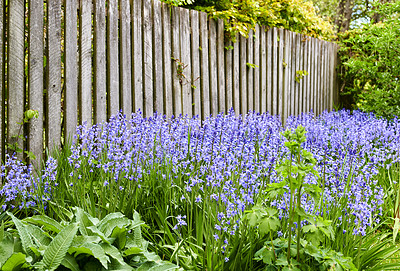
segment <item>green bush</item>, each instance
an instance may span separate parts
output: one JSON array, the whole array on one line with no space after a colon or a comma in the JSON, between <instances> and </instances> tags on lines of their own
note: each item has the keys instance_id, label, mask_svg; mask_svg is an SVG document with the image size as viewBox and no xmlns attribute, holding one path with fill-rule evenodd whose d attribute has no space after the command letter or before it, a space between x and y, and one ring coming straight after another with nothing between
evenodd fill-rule
<instances>
[{"instance_id":1,"label":"green bush","mask_svg":"<svg viewBox=\"0 0 400 271\"><path fill-rule=\"evenodd\" d=\"M312 2L304 0L211 0L161 0L174 5L181 5L207 12L214 18L224 20L226 33L234 42L238 33L247 37L250 30L254 28L256 24L287 29L321 39L330 40L334 37L334 33L332 25L317 15Z\"/></svg>"},{"instance_id":2,"label":"green bush","mask_svg":"<svg viewBox=\"0 0 400 271\"><path fill-rule=\"evenodd\" d=\"M343 84L341 93L348 106L360 109L367 112L374 112L378 115L387 117L400 116L400 38L400 22L398 19L400 8L400 2L393 3L381 6L380 12L386 16L383 22L366 24L362 29L357 29L344 34L340 50L342 66L341 71L341 77Z\"/></svg>"}]
</instances>

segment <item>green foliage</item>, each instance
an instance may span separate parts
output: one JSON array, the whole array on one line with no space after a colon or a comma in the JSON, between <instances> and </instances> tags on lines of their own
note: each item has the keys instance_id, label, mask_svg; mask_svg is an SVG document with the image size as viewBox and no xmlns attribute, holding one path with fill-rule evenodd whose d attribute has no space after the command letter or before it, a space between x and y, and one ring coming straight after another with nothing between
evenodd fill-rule
<instances>
[{"instance_id":1,"label":"green foliage","mask_svg":"<svg viewBox=\"0 0 400 271\"><path fill-rule=\"evenodd\" d=\"M229 38L235 42L237 33L247 37L251 29L254 29L256 24L287 29L314 37L327 40L331 40L334 34L333 29L329 22L325 21L319 16L316 13L312 3L304 0L299 1L293 0L234 0L230 1L226 0L199 0L187 5L183 4L184 6L188 6L195 9L206 12L216 19L223 19L225 23L225 28L228 39ZM170 3L172 1L165 1Z\"/></svg>"},{"instance_id":2,"label":"green foliage","mask_svg":"<svg viewBox=\"0 0 400 271\"><path fill-rule=\"evenodd\" d=\"M378 115L387 117L400 116L400 60L399 56L400 50L400 45L398 37L400 36L400 22L397 17L400 11L400 1L395 3L384 5L380 7L380 13L385 15L385 21L378 23L373 23L367 24L361 29L350 31L343 36L340 53L342 65L341 78L343 82L342 95L348 100L347 105L368 112L374 112Z\"/></svg>"},{"instance_id":3,"label":"green foliage","mask_svg":"<svg viewBox=\"0 0 400 271\"><path fill-rule=\"evenodd\" d=\"M91 216L80 208L74 208L75 212L72 221L59 223L46 216L34 216L20 220L10 213L9 214L16 228L16 234L12 235L11 230L5 232L4 225L0 230L0 270L16 270L20 268L35 270L56 270L60 266L73 270L177 270L178 266L171 263L162 261L156 254L147 251L148 244L141 236L141 227L143 223L136 212L132 221L119 213L112 213L100 220Z\"/></svg>"},{"instance_id":4,"label":"green foliage","mask_svg":"<svg viewBox=\"0 0 400 271\"><path fill-rule=\"evenodd\" d=\"M300 83L300 80L303 79L304 76L308 75L308 72L304 70L298 70L297 72L296 70L295 81L298 83Z\"/></svg>"}]
</instances>

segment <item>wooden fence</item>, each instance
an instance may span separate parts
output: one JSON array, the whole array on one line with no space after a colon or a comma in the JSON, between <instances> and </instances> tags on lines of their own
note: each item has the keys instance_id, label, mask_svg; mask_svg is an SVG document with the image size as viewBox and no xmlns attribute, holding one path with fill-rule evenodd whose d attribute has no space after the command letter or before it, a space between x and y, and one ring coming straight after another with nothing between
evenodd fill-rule
<instances>
[{"instance_id":1,"label":"wooden fence","mask_svg":"<svg viewBox=\"0 0 400 271\"><path fill-rule=\"evenodd\" d=\"M4 159L6 142L11 143L17 140L41 159L44 147L57 148L66 137L73 134L78 124L85 122L91 124L104 121L121 109L128 114L139 109L148 117L156 111L168 116L181 114L206 116L228 111L231 107L239 114L245 114L250 110L279 114L284 118L312 110L318 114L326 109L331 109L336 94L335 73L337 45L281 29L258 27L250 33L249 38L239 37L236 43L224 40L224 21L209 19L205 13L168 6L156 0L32 0L0 0L0 73L3 77L0 81L0 118L1 154ZM21 124L26 109L39 110L39 119L33 119L21 129ZM27 140L16 139L15 135L25 135ZM309 75L302 76L305 70Z\"/></svg>"}]
</instances>

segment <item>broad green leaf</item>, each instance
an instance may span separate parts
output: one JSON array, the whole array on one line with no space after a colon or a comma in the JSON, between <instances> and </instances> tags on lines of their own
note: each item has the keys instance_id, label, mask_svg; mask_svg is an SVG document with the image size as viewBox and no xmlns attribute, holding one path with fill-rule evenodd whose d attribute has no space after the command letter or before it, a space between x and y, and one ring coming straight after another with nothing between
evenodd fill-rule
<instances>
[{"instance_id":1,"label":"broad green leaf","mask_svg":"<svg viewBox=\"0 0 400 271\"><path fill-rule=\"evenodd\" d=\"M4 263L1 270L4 271L11 271L18 270L18 267L25 263L26 261L26 255L20 252L18 253L13 253L9 259Z\"/></svg>"},{"instance_id":2,"label":"broad green leaf","mask_svg":"<svg viewBox=\"0 0 400 271\"><path fill-rule=\"evenodd\" d=\"M177 270L179 267L176 265L172 263L163 261L164 262L158 263L160 264L155 265L149 269L147 270L152 271L168 271Z\"/></svg>"},{"instance_id":3,"label":"broad green leaf","mask_svg":"<svg viewBox=\"0 0 400 271\"><path fill-rule=\"evenodd\" d=\"M33 252L33 251L29 248L34 246L34 244L26 227L21 221L12 214L10 213L7 214L12 218L12 219L17 229L22 245L24 252L30 256L34 257L35 255Z\"/></svg>"},{"instance_id":4,"label":"broad green leaf","mask_svg":"<svg viewBox=\"0 0 400 271\"><path fill-rule=\"evenodd\" d=\"M28 217L23 220L23 221L27 222L41 226L44 226L45 229L48 230L52 231L56 233L59 233L64 227L59 223L55 220L47 216L41 215L35 215L37 216Z\"/></svg>"},{"instance_id":5,"label":"broad green leaf","mask_svg":"<svg viewBox=\"0 0 400 271\"><path fill-rule=\"evenodd\" d=\"M125 216L123 214L119 212L114 212L116 213L111 213L107 215L97 224L97 228L100 230L104 229L109 221L115 219L121 218Z\"/></svg>"},{"instance_id":6,"label":"broad green leaf","mask_svg":"<svg viewBox=\"0 0 400 271\"><path fill-rule=\"evenodd\" d=\"M45 247L49 245L52 239L40 228L34 225L28 224L26 227L32 239L35 243L37 247L41 247L41 246Z\"/></svg>"},{"instance_id":7,"label":"broad green leaf","mask_svg":"<svg viewBox=\"0 0 400 271\"><path fill-rule=\"evenodd\" d=\"M78 229L78 223L72 223L64 228L51 242L46 250L42 261L44 265L49 271L53 271L60 265L66 254Z\"/></svg>"},{"instance_id":8,"label":"broad green leaf","mask_svg":"<svg viewBox=\"0 0 400 271\"><path fill-rule=\"evenodd\" d=\"M137 247L131 247L129 248L124 251L124 255L127 256L138 254L142 253L144 251L141 248Z\"/></svg>"},{"instance_id":9,"label":"broad green leaf","mask_svg":"<svg viewBox=\"0 0 400 271\"><path fill-rule=\"evenodd\" d=\"M400 228L400 218L398 217L396 217L395 220L393 228L393 242L395 245L395 241Z\"/></svg>"},{"instance_id":10,"label":"broad green leaf","mask_svg":"<svg viewBox=\"0 0 400 271\"><path fill-rule=\"evenodd\" d=\"M103 220L100 222L97 228L102 232L103 232L106 237L109 237L113 231L115 227L124 228L125 228L131 224L131 222L128 218L124 217L120 217L116 218L108 219L106 224L102 223L104 221Z\"/></svg>"},{"instance_id":11,"label":"broad green leaf","mask_svg":"<svg viewBox=\"0 0 400 271\"><path fill-rule=\"evenodd\" d=\"M82 235L91 235L92 231L88 228L95 225L90 218L91 218L89 214L82 209L77 207L75 207L75 214L76 220L79 224L79 230Z\"/></svg>"},{"instance_id":12,"label":"broad green leaf","mask_svg":"<svg viewBox=\"0 0 400 271\"><path fill-rule=\"evenodd\" d=\"M125 263L122 263L122 264L118 261L112 259L110 264L109 265L109 269L108 267L107 271L129 271L134 270L132 267ZM134 269L136 270L138 269Z\"/></svg>"},{"instance_id":13,"label":"broad green leaf","mask_svg":"<svg viewBox=\"0 0 400 271\"><path fill-rule=\"evenodd\" d=\"M99 260L103 267L107 269L108 268L108 264L110 261L108 255L107 257L104 250L101 245L90 243L85 243L78 247L71 247L68 249L68 253L75 256L75 257L81 254L87 254L92 256Z\"/></svg>"},{"instance_id":14,"label":"broad green leaf","mask_svg":"<svg viewBox=\"0 0 400 271\"><path fill-rule=\"evenodd\" d=\"M62 265L67 268L71 270L72 271L80 271L80 270L79 266L74 257L67 253L61 263L61 265Z\"/></svg>"},{"instance_id":15,"label":"broad green leaf","mask_svg":"<svg viewBox=\"0 0 400 271\"><path fill-rule=\"evenodd\" d=\"M0 243L0 266L1 268L1 264L6 262L11 256L14 252L14 238L11 233L5 232L4 236L1 242Z\"/></svg>"},{"instance_id":16,"label":"broad green leaf","mask_svg":"<svg viewBox=\"0 0 400 271\"><path fill-rule=\"evenodd\" d=\"M5 230L4 221L1 222L0 233L0 243L3 239L5 234Z\"/></svg>"},{"instance_id":17,"label":"broad green leaf","mask_svg":"<svg viewBox=\"0 0 400 271\"><path fill-rule=\"evenodd\" d=\"M90 229L92 231L93 235L100 237L103 242L110 244L110 242L106 236L105 236L103 232L99 230L96 226L92 226L87 228Z\"/></svg>"},{"instance_id":18,"label":"broad green leaf","mask_svg":"<svg viewBox=\"0 0 400 271\"><path fill-rule=\"evenodd\" d=\"M127 235L127 229L125 228L115 227L111 235L111 238L115 238L119 249L124 249L125 245L126 245Z\"/></svg>"},{"instance_id":19,"label":"broad green leaf","mask_svg":"<svg viewBox=\"0 0 400 271\"><path fill-rule=\"evenodd\" d=\"M109 244L105 243L101 243L100 245L104 250L104 252L112 258L116 260L121 264L125 264L125 263L120 251L115 247Z\"/></svg>"},{"instance_id":20,"label":"broad green leaf","mask_svg":"<svg viewBox=\"0 0 400 271\"><path fill-rule=\"evenodd\" d=\"M78 247L85 243L95 243L95 244L99 243L102 239L98 236L90 236L79 235L75 236L71 244L71 247Z\"/></svg>"}]
</instances>

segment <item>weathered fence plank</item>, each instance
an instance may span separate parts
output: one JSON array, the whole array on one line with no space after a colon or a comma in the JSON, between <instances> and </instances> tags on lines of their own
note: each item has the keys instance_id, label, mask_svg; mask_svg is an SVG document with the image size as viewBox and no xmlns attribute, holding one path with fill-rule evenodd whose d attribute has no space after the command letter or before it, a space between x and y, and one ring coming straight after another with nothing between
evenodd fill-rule
<instances>
[{"instance_id":1,"label":"weathered fence plank","mask_svg":"<svg viewBox=\"0 0 400 271\"><path fill-rule=\"evenodd\" d=\"M192 94L194 107L193 114L201 117L201 105L200 78L200 52L199 45L200 47L199 28L199 13L193 10L190 11L191 33L191 75L190 77L192 90Z\"/></svg>"},{"instance_id":2,"label":"weathered fence plank","mask_svg":"<svg viewBox=\"0 0 400 271\"><path fill-rule=\"evenodd\" d=\"M224 44L226 45L225 50L225 86L226 110L228 111L232 109L234 104L233 99L234 99L233 86L234 81L233 74L234 65L233 64L233 43L230 41L228 41Z\"/></svg>"},{"instance_id":3,"label":"weathered fence plank","mask_svg":"<svg viewBox=\"0 0 400 271\"><path fill-rule=\"evenodd\" d=\"M5 107L5 76L4 65L5 59L4 55L5 37L5 30L4 26L5 18L5 4L3 0L0 0L0 161L4 161L4 157L5 151L4 153L5 131L4 127L5 119L4 113ZM2 181L0 179L0 186L2 185Z\"/></svg>"},{"instance_id":4,"label":"weathered fence plank","mask_svg":"<svg viewBox=\"0 0 400 271\"><path fill-rule=\"evenodd\" d=\"M247 59L246 54L247 56L247 48L246 50L247 41L245 37L241 36L240 37L240 53L239 62L240 68L239 72L240 88L240 107L241 113L243 116L247 114L249 109L248 110L247 103L247 67L246 62L242 59Z\"/></svg>"},{"instance_id":5,"label":"weathered fence plank","mask_svg":"<svg viewBox=\"0 0 400 271\"><path fill-rule=\"evenodd\" d=\"M308 74L305 79L305 88L306 92L305 96L307 101L306 108L305 112L310 112L311 108L311 87L310 81L311 77L311 68L310 70L311 65L310 61L311 57L311 51L310 47L311 41L309 37L307 37L306 41L305 52L305 56L304 54L305 60L305 70L306 70Z\"/></svg>"},{"instance_id":6,"label":"weathered fence plank","mask_svg":"<svg viewBox=\"0 0 400 271\"><path fill-rule=\"evenodd\" d=\"M253 30L250 30L249 34L249 38L247 40L247 63L246 61L247 69L247 105L248 111L254 111L254 68L255 70L254 61L254 34Z\"/></svg>"},{"instance_id":7,"label":"weathered fence plank","mask_svg":"<svg viewBox=\"0 0 400 271\"><path fill-rule=\"evenodd\" d=\"M290 75L291 85L291 96L290 111L290 115L293 116L296 114L295 107L296 109L295 103L297 102L296 99L296 86L297 82L295 81L296 69L296 50L297 34L295 33L291 33L292 45L291 65L291 71Z\"/></svg>"},{"instance_id":8,"label":"weathered fence plank","mask_svg":"<svg viewBox=\"0 0 400 271\"><path fill-rule=\"evenodd\" d=\"M278 68L277 66L278 72L278 99L277 103L278 108L277 113L280 117L281 119L283 118L284 100L284 76L283 72L284 64L283 66L284 58L284 53L285 41L284 30L279 28L278 33L278 39L279 37L278 44L278 63L277 61Z\"/></svg>"},{"instance_id":9,"label":"weathered fence plank","mask_svg":"<svg viewBox=\"0 0 400 271\"><path fill-rule=\"evenodd\" d=\"M278 30L277 28L273 28L273 37L272 44L273 42L272 49L273 53L272 62L273 69L272 80L272 114L276 115L277 113L278 115L278 55L279 51L278 44Z\"/></svg>"},{"instance_id":10,"label":"weathered fence plank","mask_svg":"<svg viewBox=\"0 0 400 271\"><path fill-rule=\"evenodd\" d=\"M131 76L132 72L131 59L131 29L130 0L120 0L119 5L120 13L120 57L121 61L120 66L120 83L121 105L123 113L130 117L132 110L132 97L131 95L132 91Z\"/></svg>"},{"instance_id":11,"label":"weathered fence plank","mask_svg":"<svg viewBox=\"0 0 400 271\"><path fill-rule=\"evenodd\" d=\"M153 26L152 21L152 9L151 0L143 0L143 16L142 20L143 24L143 78L144 100L144 112L146 117L149 117L153 115L154 109L153 78L153 61L152 30Z\"/></svg>"},{"instance_id":12,"label":"weathered fence plank","mask_svg":"<svg viewBox=\"0 0 400 271\"><path fill-rule=\"evenodd\" d=\"M254 72L254 92L253 90L254 96L254 109L256 112L260 112L260 27L256 24L254 35L254 63L255 67Z\"/></svg>"},{"instance_id":13,"label":"weathered fence plank","mask_svg":"<svg viewBox=\"0 0 400 271\"><path fill-rule=\"evenodd\" d=\"M285 30L285 34L284 57L283 64L282 62L284 75L283 77L284 83L284 107L283 120L286 120L287 118L290 114L290 103L291 87L290 83L291 83L290 77L291 65L291 34L289 31Z\"/></svg>"},{"instance_id":14,"label":"weathered fence plank","mask_svg":"<svg viewBox=\"0 0 400 271\"><path fill-rule=\"evenodd\" d=\"M163 36L162 34L163 54L163 67L162 65L163 71L163 94L164 108L164 112L167 117L171 117L173 114L173 103L172 88L171 81L172 75L171 68L172 70L171 51L171 23L170 8L166 3L162 3L162 30Z\"/></svg>"},{"instance_id":15,"label":"weathered fence plank","mask_svg":"<svg viewBox=\"0 0 400 271\"><path fill-rule=\"evenodd\" d=\"M118 34L118 6L116 1L109 1L107 9L108 10L107 19L107 72L108 72L107 76L108 86L107 88L109 93L108 97L109 109L109 116L114 115L118 113L120 108L119 105L120 101L119 88L120 83L119 78L119 57ZM135 4L137 4L141 1L134 1ZM140 38L141 41L141 35Z\"/></svg>"},{"instance_id":16,"label":"weathered fence plank","mask_svg":"<svg viewBox=\"0 0 400 271\"><path fill-rule=\"evenodd\" d=\"M267 97L266 95L267 101L267 110L271 115L273 110L272 105L272 101L273 97L272 96L273 86L272 82L273 74L273 62L272 64L273 58L273 48L272 44L273 36L273 32L271 28L267 31L267 40L266 38L267 44L267 60L266 64L267 70L267 89L266 87L267 93Z\"/></svg>"},{"instance_id":17,"label":"weathered fence plank","mask_svg":"<svg viewBox=\"0 0 400 271\"><path fill-rule=\"evenodd\" d=\"M106 75L106 5L105 0L95 0L94 3L94 36L95 34L94 43L94 82L95 118L95 123L99 123L105 121L107 118L107 105L106 98L107 94Z\"/></svg>"},{"instance_id":18,"label":"weathered fence plank","mask_svg":"<svg viewBox=\"0 0 400 271\"><path fill-rule=\"evenodd\" d=\"M301 115L302 111L303 113L305 103L304 98L304 87L303 87L305 75L304 72L304 44L304 35L300 34L299 33L300 45L299 43L300 47L299 48L300 50L298 54L299 56L299 70L297 70L301 73L297 76L299 76L299 93L298 106L299 104L298 111L298 115Z\"/></svg>"},{"instance_id":19,"label":"weathered fence plank","mask_svg":"<svg viewBox=\"0 0 400 271\"><path fill-rule=\"evenodd\" d=\"M30 8L29 13L29 64L29 78L28 107L33 110L37 110L39 114L39 118L34 118L29 121L28 146L28 151L32 152L37 157L34 162L35 166L39 166L43 155L43 138L42 134L43 130L44 105L43 96L44 83L43 80L44 76L43 59L44 42L43 35L43 18L44 14L43 5L43 0L31 0L29 3ZM2 58L2 50L0 55L0 74L2 74L3 63ZM3 36L2 27L2 21L0 21L0 40L2 41ZM0 13L4 12L2 8L3 1L0 1ZM2 87L3 81L0 84L0 97L2 92ZM1 42L0 43L1 51L3 47ZM2 132L0 123L0 133ZM1 113L2 104L0 108Z\"/></svg>"},{"instance_id":20,"label":"weathered fence plank","mask_svg":"<svg viewBox=\"0 0 400 271\"><path fill-rule=\"evenodd\" d=\"M236 38L236 42L233 45L233 72L232 76L233 80L233 86L232 84L233 90L232 89L233 96L233 107L235 111L235 112L238 116L241 113L240 108L240 68L239 49L240 51L239 42L239 37L237 34Z\"/></svg>"},{"instance_id":21,"label":"weathered fence plank","mask_svg":"<svg viewBox=\"0 0 400 271\"><path fill-rule=\"evenodd\" d=\"M173 93L174 111L174 115L177 116L182 113L182 105L181 84L182 78L181 80L183 69L183 65L180 59L181 58L180 53L180 39L179 41L180 34L179 29L180 31L179 17L180 19L179 12L179 8L172 7L172 19L171 23L172 29L172 52L171 61L173 62L172 69L172 77Z\"/></svg>"},{"instance_id":22,"label":"weathered fence plank","mask_svg":"<svg viewBox=\"0 0 400 271\"><path fill-rule=\"evenodd\" d=\"M25 94L24 85L24 9L25 5L23 0L15 0L9 2L8 25L8 61L7 65L8 73L7 81L8 85L8 97L7 106L8 104L7 131L8 143L13 144L18 144L19 148L23 148L23 141L17 137L21 134L20 127L23 119ZM22 154L17 155L21 158Z\"/></svg>"},{"instance_id":23,"label":"weathered fence plank","mask_svg":"<svg viewBox=\"0 0 400 271\"><path fill-rule=\"evenodd\" d=\"M210 74L210 87L211 113L214 117L215 116L219 113L218 104L218 83L217 60L217 49L216 51L217 28L216 21L211 19L209 19L209 42Z\"/></svg>"},{"instance_id":24,"label":"weathered fence plank","mask_svg":"<svg viewBox=\"0 0 400 271\"><path fill-rule=\"evenodd\" d=\"M201 63L200 68L200 76L201 96L202 104L201 102L202 114L202 118L204 119L209 116L211 112L210 101L210 92L209 71L209 67L208 34L208 22L206 13L201 12L199 20L200 26L200 59Z\"/></svg>"},{"instance_id":25,"label":"weathered fence plank","mask_svg":"<svg viewBox=\"0 0 400 271\"><path fill-rule=\"evenodd\" d=\"M61 142L61 38L61 0L54 0L47 3L47 33L48 31L47 40L47 84L46 88L47 92L47 113L46 124L47 122L46 137L47 145L50 151L51 150L59 147ZM88 117L88 123L91 124L91 114ZM89 109L91 109L91 99L88 102ZM87 80L91 81L91 74L89 74ZM91 62L91 57L89 54L89 59Z\"/></svg>"},{"instance_id":26,"label":"weathered fence plank","mask_svg":"<svg viewBox=\"0 0 400 271\"><path fill-rule=\"evenodd\" d=\"M264 25L260 29L260 112L266 112L267 110L267 58L267 53L266 34L266 30Z\"/></svg>"},{"instance_id":27,"label":"weathered fence plank","mask_svg":"<svg viewBox=\"0 0 400 271\"><path fill-rule=\"evenodd\" d=\"M222 112L226 113L225 88L225 61L224 54L225 56L224 28L224 23L222 19L218 19L220 20L217 20L217 37L216 41L217 51L217 67L218 89L218 113Z\"/></svg>"},{"instance_id":28,"label":"weathered fence plank","mask_svg":"<svg viewBox=\"0 0 400 271\"><path fill-rule=\"evenodd\" d=\"M133 108L136 113L139 109L143 113L144 106L143 103L144 98L143 89L143 67L142 69L143 61L142 38L143 38L142 27L142 1L138 0L133 2L132 9L132 50L133 54L132 58L133 62L133 76L132 74L133 81L132 85L134 94L133 95ZM167 9L169 16L169 10L167 7L163 7L165 11Z\"/></svg>"},{"instance_id":29,"label":"weathered fence plank","mask_svg":"<svg viewBox=\"0 0 400 271\"><path fill-rule=\"evenodd\" d=\"M153 51L154 61L153 65L154 65L153 69L154 73L153 74L154 82L153 87L154 85L154 99L155 111L160 114L164 114L164 107L163 100L164 102L163 91L163 57L162 28L161 2L158 0L153 0Z\"/></svg>"},{"instance_id":30,"label":"weathered fence plank","mask_svg":"<svg viewBox=\"0 0 400 271\"><path fill-rule=\"evenodd\" d=\"M181 8L180 11L180 39L181 61L184 66L182 82L181 81L182 89L182 93L183 115L188 115L190 118L192 115L192 98L191 77L191 73L190 42L190 31L189 10Z\"/></svg>"}]
</instances>

